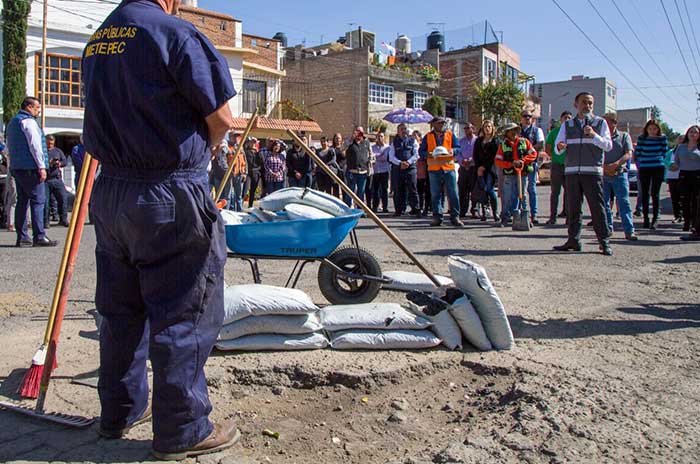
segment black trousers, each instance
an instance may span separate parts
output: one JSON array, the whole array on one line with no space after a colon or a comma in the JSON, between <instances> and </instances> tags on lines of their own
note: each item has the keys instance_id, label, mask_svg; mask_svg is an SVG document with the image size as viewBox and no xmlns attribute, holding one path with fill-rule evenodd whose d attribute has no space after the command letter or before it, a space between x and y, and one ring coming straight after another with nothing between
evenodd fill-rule
<instances>
[{"instance_id":1,"label":"black trousers","mask_svg":"<svg viewBox=\"0 0 700 464\"><path fill-rule=\"evenodd\" d=\"M370 208L372 207L373 193L374 174L370 175L368 175L367 178L365 188L365 204Z\"/></svg>"},{"instance_id":2,"label":"black trousers","mask_svg":"<svg viewBox=\"0 0 700 464\"><path fill-rule=\"evenodd\" d=\"M471 195L476 179L476 171L475 167L464 168L464 167L460 165L458 175L458 192L460 205L460 209L459 213L460 217L464 217L469 210ZM476 203L472 202L471 211L476 211Z\"/></svg>"},{"instance_id":3,"label":"black trousers","mask_svg":"<svg viewBox=\"0 0 700 464\"><path fill-rule=\"evenodd\" d=\"M255 194L261 179L261 174L253 172L247 176L246 183L246 187L244 190L248 192L248 206L250 209L253 205L255 198Z\"/></svg>"},{"instance_id":4,"label":"black trousers","mask_svg":"<svg viewBox=\"0 0 700 464\"><path fill-rule=\"evenodd\" d=\"M605 210L603 184L603 176L580 174L570 174L565 177L567 197L568 239L569 242L580 242L582 223L582 205L585 198L589 206L593 222L593 227L599 242L603 243L609 240L610 233Z\"/></svg>"},{"instance_id":5,"label":"black trousers","mask_svg":"<svg viewBox=\"0 0 700 464\"><path fill-rule=\"evenodd\" d=\"M388 210L388 194L389 176L389 172L384 172L382 173L375 173L372 177L372 198L371 207L373 210L377 210L381 199L382 210Z\"/></svg>"},{"instance_id":6,"label":"black trousers","mask_svg":"<svg viewBox=\"0 0 700 464\"><path fill-rule=\"evenodd\" d=\"M565 183L564 165L553 163L551 163L550 178L551 187L550 202L550 220L556 220L560 196L562 189L564 192L564 196L562 208L565 214L566 212L567 199Z\"/></svg>"},{"instance_id":7,"label":"black trousers","mask_svg":"<svg viewBox=\"0 0 700 464\"><path fill-rule=\"evenodd\" d=\"M665 175L665 167L653 167L651 168L639 168L638 173L638 178L641 185L641 196L643 216L645 222L649 222L649 210L650 196L653 208L653 221L657 221L660 211L660 191Z\"/></svg>"},{"instance_id":8,"label":"black trousers","mask_svg":"<svg viewBox=\"0 0 700 464\"><path fill-rule=\"evenodd\" d=\"M402 171L399 167L393 167L396 171L395 176L397 184L394 188L394 208L396 212L404 213L406 209L406 203L413 210L418 208L417 181L417 171L415 167L413 167Z\"/></svg>"},{"instance_id":9,"label":"black trousers","mask_svg":"<svg viewBox=\"0 0 700 464\"><path fill-rule=\"evenodd\" d=\"M673 214L674 218L682 218L682 205L683 199L681 184L680 179L667 179L667 181L669 192L671 198Z\"/></svg>"},{"instance_id":10,"label":"black trousers","mask_svg":"<svg viewBox=\"0 0 700 464\"><path fill-rule=\"evenodd\" d=\"M65 185L61 179L57 178L53 178L46 181L48 199L50 203L52 197L55 198L57 205L57 212L60 222L67 223L67 193ZM45 224L49 224L50 208L45 208Z\"/></svg>"},{"instance_id":11,"label":"black trousers","mask_svg":"<svg viewBox=\"0 0 700 464\"><path fill-rule=\"evenodd\" d=\"M429 179L428 177L421 179L417 179L417 190L419 202L419 208L425 212L429 211L431 208L431 197Z\"/></svg>"},{"instance_id":12,"label":"black trousers","mask_svg":"<svg viewBox=\"0 0 700 464\"><path fill-rule=\"evenodd\" d=\"M700 171L681 171L679 179L682 191L683 204L682 208L684 221L684 226L692 227L700 231Z\"/></svg>"}]
</instances>

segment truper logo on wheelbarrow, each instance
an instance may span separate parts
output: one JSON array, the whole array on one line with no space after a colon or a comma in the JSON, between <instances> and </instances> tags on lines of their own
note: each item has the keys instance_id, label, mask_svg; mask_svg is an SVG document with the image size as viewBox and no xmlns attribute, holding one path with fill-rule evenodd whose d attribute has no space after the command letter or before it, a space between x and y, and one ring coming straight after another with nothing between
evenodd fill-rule
<instances>
[{"instance_id":1,"label":"truper logo on wheelbarrow","mask_svg":"<svg viewBox=\"0 0 700 464\"><path fill-rule=\"evenodd\" d=\"M280 248L281 252L286 255L302 255L315 256L317 253L317 248L313 247L305 248L297 248L291 247L289 248Z\"/></svg>"}]
</instances>

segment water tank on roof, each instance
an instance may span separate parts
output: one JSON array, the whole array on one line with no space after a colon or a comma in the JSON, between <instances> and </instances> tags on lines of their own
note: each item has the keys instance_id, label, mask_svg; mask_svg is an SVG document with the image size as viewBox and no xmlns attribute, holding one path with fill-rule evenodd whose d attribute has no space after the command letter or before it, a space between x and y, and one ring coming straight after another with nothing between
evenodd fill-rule
<instances>
[{"instance_id":1,"label":"water tank on roof","mask_svg":"<svg viewBox=\"0 0 700 464\"><path fill-rule=\"evenodd\" d=\"M286 48L288 43L288 39L285 33L281 32L277 32L273 37L273 39L278 40L281 42L282 46Z\"/></svg>"},{"instance_id":2,"label":"water tank on roof","mask_svg":"<svg viewBox=\"0 0 700 464\"><path fill-rule=\"evenodd\" d=\"M444 36L442 33L436 30L436 31L431 32L427 38L427 50L439 49L440 53L445 51Z\"/></svg>"},{"instance_id":3,"label":"water tank on roof","mask_svg":"<svg viewBox=\"0 0 700 464\"><path fill-rule=\"evenodd\" d=\"M402 53L407 55L411 53L411 40L405 35L400 35L395 42L395 46L397 53Z\"/></svg>"}]
</instances>

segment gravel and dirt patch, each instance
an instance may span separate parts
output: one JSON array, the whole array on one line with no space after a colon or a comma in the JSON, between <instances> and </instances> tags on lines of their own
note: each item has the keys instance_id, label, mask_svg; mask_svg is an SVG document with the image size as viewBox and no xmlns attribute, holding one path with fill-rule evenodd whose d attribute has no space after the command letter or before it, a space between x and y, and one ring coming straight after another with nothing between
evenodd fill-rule
<instances>
[{"instance_id":1,"label":"gravel and dirt patch","mask_svg":"<svg viewBox=\"0 0 700 464\"><path fill-rule=\"evenodd\" d=\"M381 463L404 464L503 462L561 463L566 462L697 462L700 455L700 360L700 245L679 241L680 231L665 215L661 228L653 233L641 232L639 243L624 242L619 231L613 241L614 258L600 256L590 229L584 235L584 253L563 255L550 252L551 246L564 242L563 226L539 227L525 234L472 221L465 230L428 228L428 220L388 219L388 223L435 273L447 273L446 256L459 253L485 266L507 308L518 346L510 352L445 351L337 352L214 354L206 365L215 418L237 417L243 434L241 444L227 452L198 459L203 463ZM0 231L4 271L0 279L0 329L2 334L0 366L0 395L11 398L43 334L61 249L13 249L13 235ZM98 367L98 348L94 306L94 234L88 226L80 256L59 351L59 367L49 393L48 410L98 416L97 390L70 382L74 377L90 378ZM74 431L1 412L0 461L133 462L150 461L150 428L146 424L135 429L122 441L98 440L94 429ZM362 243L376 254L384 270L408 270L408 260L365 219L357 230ZM262 263L264 283L283 284L292 264ZM250 283L247 264L232 260L227 265L227 283ZM299 286L320 303L325 303L315 280L316 267L308 267ZM402 293L381 292L377 301L403 302ZM279 439L261 434L264 429L279 433ZM65 229L50 229L56 239Z\"/></svg>"}]
</instances>

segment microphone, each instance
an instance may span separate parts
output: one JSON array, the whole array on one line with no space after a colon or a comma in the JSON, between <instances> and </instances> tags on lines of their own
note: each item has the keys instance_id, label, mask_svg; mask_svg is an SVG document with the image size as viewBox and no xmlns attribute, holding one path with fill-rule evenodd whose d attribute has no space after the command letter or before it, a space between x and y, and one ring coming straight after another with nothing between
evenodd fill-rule
<instances>
[{"instance_id":1,"label":"microphone","mask_svg":"<svg viewBox=\"0 0 700 464\"><path fill-rule=\"evenodd\" d=\"M589 126L591 125L592 121L591 113L584 113L584 127Z\"/></svg>"}]
</instances>

